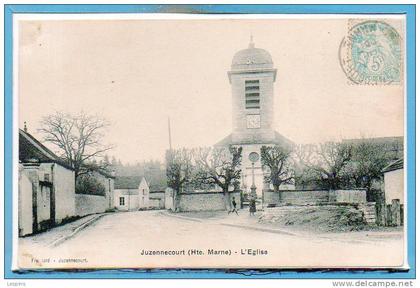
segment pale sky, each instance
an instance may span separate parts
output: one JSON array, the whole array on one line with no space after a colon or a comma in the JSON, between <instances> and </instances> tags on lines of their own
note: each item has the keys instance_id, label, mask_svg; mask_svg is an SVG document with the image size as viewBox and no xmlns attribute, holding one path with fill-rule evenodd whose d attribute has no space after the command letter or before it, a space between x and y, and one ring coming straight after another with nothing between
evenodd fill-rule
<instances>
[{"instance_id":1,"label":"pale sky","mask_svg":"<svg viewBox=\"0 0 420 288\"><path fill-rule=\"evenodd\" d=\"M346 19L242 20L126 20L21 21L19 28L19 128L27 120L29 132L40 139L36 131L41 118L58 110L73 113L83 110L91 114L99 114L112 122L104 142L116 144L116 148L110 153L124 162L133 162L151 159L163 160L168 144L167 118L171 118L173 147L211 146L231 132L231 89L227 75L234 52L247 48L251 33L257 48L262 48L271 53L277 73L277 80L274 85L275 127L277 131L296 143L309 143L344 138L357 138L363 136L402 136L404 132L404 85L367 86L350 84L339 64L339 46L348 29ZM402 21L393 20L393 26L402 34Z\"/></svg>"}]
</instances>

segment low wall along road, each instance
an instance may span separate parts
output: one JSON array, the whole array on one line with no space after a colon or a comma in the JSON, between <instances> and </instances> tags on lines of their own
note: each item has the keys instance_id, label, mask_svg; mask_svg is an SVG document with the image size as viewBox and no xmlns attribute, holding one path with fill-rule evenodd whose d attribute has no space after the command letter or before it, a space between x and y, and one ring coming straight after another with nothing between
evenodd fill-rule
<instances>
[{"instance_id":1,"label":"low wall along road","mask_svg":"<svg viewBox=\"0 0 420 288\"><path fill-rule=\"evenodd\" d=\"M279 205L313 205L333 203L366 203L366 191L363 189L352 189L350 190L282 190L277 193L272 190L267 190L263 191L264 195L264 202L265 206L270 205L274 206Z\"/></svg>"}]
</instances>

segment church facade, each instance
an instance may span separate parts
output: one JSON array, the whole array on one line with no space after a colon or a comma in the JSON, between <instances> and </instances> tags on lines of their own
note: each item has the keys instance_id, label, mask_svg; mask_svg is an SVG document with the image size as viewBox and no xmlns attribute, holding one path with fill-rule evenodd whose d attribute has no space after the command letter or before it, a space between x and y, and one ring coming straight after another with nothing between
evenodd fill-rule
<instances>
[{"instance_id":1,"label":"church facade","mask_svg":"<svg viewBox=\"0 0 420 288\"><path fill-rule=\"evenodd\" d=\"M248 48L239 51L234 55L228 77L231 85L232 97L232 133L220 141L214 146L241 146L243 150L242 153L242 166L241 189L249 193L252 183L252 168L254 171L255 184L257 195L261 197L263 188L269 188L264 182L264 171L261 163L260 150L262 146L281 145L291 146L293 143L276 131L273 126L274 118L274 84L276 80L277 70L274 66L270 53L263 49L256 48L251 38ZM256 152L259 156L253 167L249 156L252 153L255 158ZM284 187L290 189L294 187Z\"/></svg>"}]
</instances>

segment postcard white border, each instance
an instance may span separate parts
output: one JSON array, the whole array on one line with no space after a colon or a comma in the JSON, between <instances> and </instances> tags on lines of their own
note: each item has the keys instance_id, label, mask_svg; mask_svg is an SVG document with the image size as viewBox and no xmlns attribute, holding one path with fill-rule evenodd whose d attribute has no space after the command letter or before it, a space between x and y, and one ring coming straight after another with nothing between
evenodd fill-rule
<instances>
[{"instance_id":1,"label":"postcard white border","mask_svg":"<svg viewBox=\"0 0 420 288\"><path fill-rule=\"evenodd\" d=\"M384 19L405 19L404 23L403 32L406 40L406 17L403 13L398 15L392 14L287 14L199 14L177 13L76 13L72 14L62 13L46 13L41 14L25 13L25 14L13 14L13 143L18 143L19 117L18 110L19 98L18 75L19 60L17 48L19 47L19 21L32 21L49 20L53 21L72 20L201 20L242 19L246 20L257 19L347 19L375 19L379 18ZM407 159L407 70L406 43L404 43L404 131L404 193L405 199L404 208L404 250L405 258L403 268L409 268L408 262L407 223ZM18 269L17 261L18 249L18 166L19 162L18 157L18 145L13 145L13 212L13 235L12 270Z\"/></svg>"}]
</instances>

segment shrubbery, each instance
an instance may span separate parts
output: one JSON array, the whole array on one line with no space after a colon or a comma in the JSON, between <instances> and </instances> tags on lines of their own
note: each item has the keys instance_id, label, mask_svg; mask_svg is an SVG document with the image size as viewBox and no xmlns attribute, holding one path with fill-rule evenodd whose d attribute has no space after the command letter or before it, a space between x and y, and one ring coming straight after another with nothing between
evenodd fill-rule
<instances>
[{"instance_id":1,"label":"shrubbery","mask_svg":"<svg viewBox=\"0 0 420 288\"><path fill-rule=\"evenodd\" d=\"M86 175L82 175L77 178L76 185L76 193L79 194L83 194L96 195L105 196L105 186L95 177L92 175L88 174Z\"/></svg>"}]
</instances>

